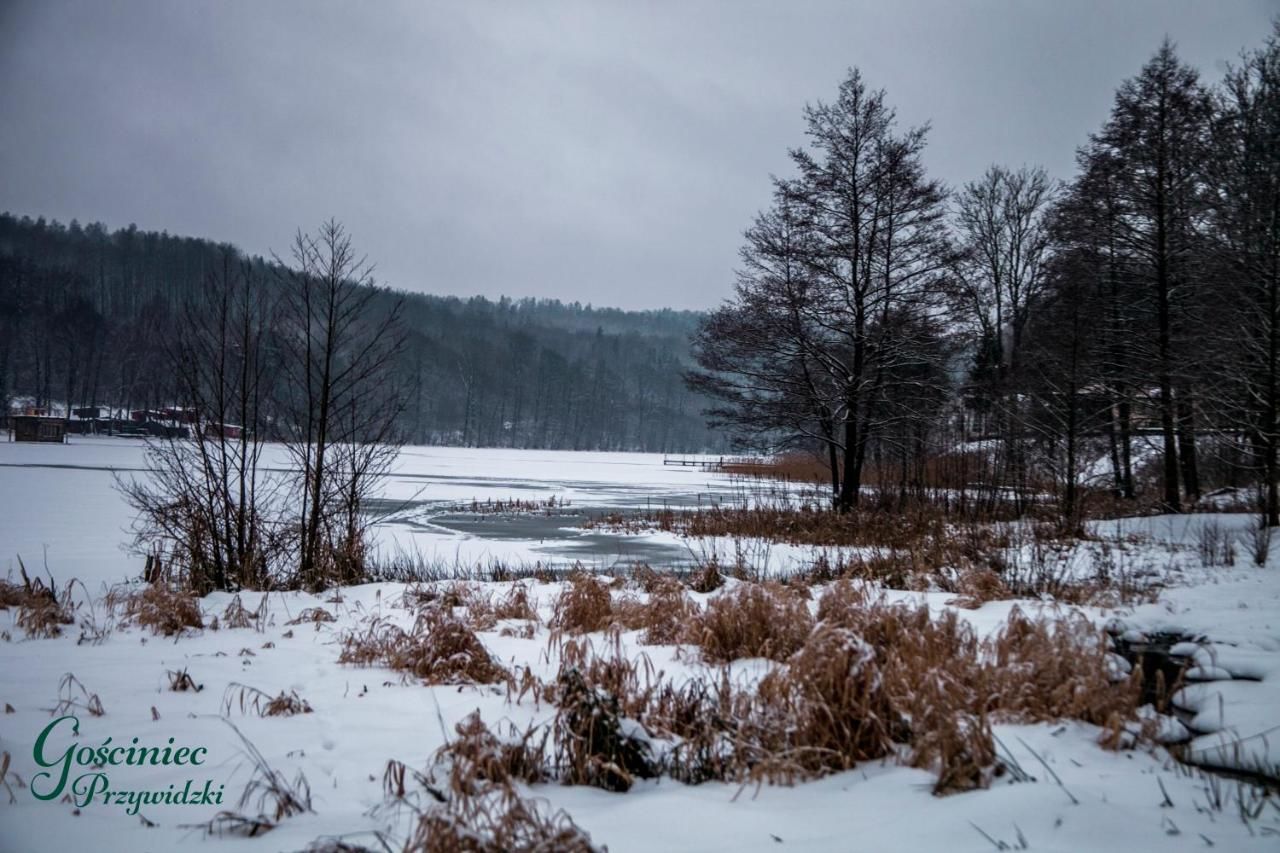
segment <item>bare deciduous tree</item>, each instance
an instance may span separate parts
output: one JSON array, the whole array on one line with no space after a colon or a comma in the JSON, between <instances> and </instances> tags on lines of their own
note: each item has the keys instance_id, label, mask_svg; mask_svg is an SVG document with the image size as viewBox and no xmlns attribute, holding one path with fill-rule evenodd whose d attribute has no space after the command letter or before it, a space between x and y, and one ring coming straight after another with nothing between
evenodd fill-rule
<instances>
[{"instance_id":1,"label":"bare deciduous tree","mask_svg":"<svg viewBox=\"0 0 1280 853\"><path fill-rule=\"evenodd\" d=\"M1017 392L1011 380L1019 368L1025 333L1033 305L1042 295L1045 282L1044 269L1051 244L1047 216L1057 189L1043 169L1025 167L1015 170L992 165L980 180L966 184L956 199L956 223L961 251L953 270L951 295L956 319L969 328L988 358L990 387L984 392L994 406L1000 435L1004 442L1005 482L1022 490L1026 485L1026 469L1022 452L1024 430Z\"/></svg>"},{"instance_id":2,"label":"bare deciduous tree","mask_svg":"<svg viewBox=\"0 0 1280 853\"><path fill-rule=\"evenodd\" d=\"M293 266L285 271L282 334L285 382L281 399L282 425L290 454L301 473L296 517L298 574L301 585L313 589L363 578L365 553L365 508L375 481L390 467L399 449L395 421L403 403L391 369L405 341L400 321L401 301L375 288L368 260L356 255L348 235L337 221L324 222L314 236L298 232L292 249Z\"/></svg>"},{"instance_id":3,"label":"bare deciduous tree","mask_svg":"<svg viewBox=\"0 0 1280 853\"><path fill-rule=\"evenodd\" d=\"M921 159L927 127L896 132L896 120L881 91L869 90L858 71L851 70L833 103L807 106L805 114L809 147L790 152L799 177L778 184L775 205L748 232L737 296L703 325L694 351L705 372L693 375L694 385L726 403L713 411L719 422L734 425L739 435L788 440L807 439L825 448L832 474L835 505L847 510L858 504L867 454L877 437L886 437L903 411L891 400L904 377L926 375L917 370L920 355L934 351L923 338L934 326L922 321L934 305L951 252L943 227L945 191L925 175Z\"/></svg>"},{"instance_id":4,"label":"bare deciduous tree","mask_svg":"<svg viewBox=\"0 0 1280 853\"><path fill-rule=\"evenodd\" d=\"M170 434L153 439L147 448L148 478L118 481L127 499L139 513L134 544L149 552L157 550L187 573L188 582L195 590L261 588L271 585L281 554L281 527L285 482L281 473L265 471L260 464L265 445L275 309L259 270L227 249L208 276L205 293L183 305L177 325L165 338L168 361L173 370L179 409L172 413L175 426Z\"/></svg>"}]
</instances>

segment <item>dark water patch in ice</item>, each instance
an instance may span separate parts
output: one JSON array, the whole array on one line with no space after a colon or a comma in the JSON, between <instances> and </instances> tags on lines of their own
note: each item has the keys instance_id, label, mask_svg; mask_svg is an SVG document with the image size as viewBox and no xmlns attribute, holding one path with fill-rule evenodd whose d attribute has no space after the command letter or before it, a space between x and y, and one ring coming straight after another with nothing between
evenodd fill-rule
<instances>
[{"instance_id":1,"label":"dark water patch in ice","mask_svg":"<svg viewBox=\"0 0 1280 853\"><path fill-rule=\"evenodd\" d=\"M655 541L647 536L584 528L585 522L608 512L617 513L617 508L598 505L569 507L543 511L484 513L461 512L447 502L427 502L383 501L384 515L378 524L457 534L468 539L496 542L510 541L537 543L533 550L553 561L605 562L610 565L627 565L644 562L669 566L686 566L696 563L685 546L666 540ZM623 516L642 516L645 510L633 509Z\"/></svg>"},{"instance_id":2,"label":"dark water patch in ice","mask_svg":"<svg viewBox=\"0 0 1280 853\"><path fill-rule=\"evenodd\" d=\"M432 525L482 539L497 540L555 540L579 538L584 534L583 525L587 518L584 512L567 512L541 513L455 513L432 516L430 520Z\"/></svg>"}]
</instances>

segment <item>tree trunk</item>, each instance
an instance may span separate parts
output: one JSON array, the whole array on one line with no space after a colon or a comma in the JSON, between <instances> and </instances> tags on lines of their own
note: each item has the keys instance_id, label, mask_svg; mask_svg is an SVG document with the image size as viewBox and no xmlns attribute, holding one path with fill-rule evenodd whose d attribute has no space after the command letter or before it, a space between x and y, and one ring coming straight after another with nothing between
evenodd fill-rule
<instances>
[{"instance_id":1,"label":"tree trunk","mask_svg":"<svg viewBox=\"0 0 1280 853\"><path fill-rule=\"evenodd\" d=\"M1122 496L1129 501L1135 498L1135 490L1132 463L1132 430L1131 407L1127 397L1122 397L1118 407L1118 411L1120 431L1120 445L1122 469Z\"/></svg>"},{"instance_id":2,"label":"tree trunk","mask_svg":"<svg viewBox=\"0 0 1280 853\"><path fill-rule=\"evenodd\" d=\"M1183 483L1183 490L1189 501L1193 501L1199 496L1200 491L1194 420L1194 408L1189 389L1180 389L1176 401L1177 423L1177 434L1179 449L1179 459Z\"/></svg>"},{"instance_id":3,"label":"tree trunk","mask_svg":"<svg viewBox=\"0 0 1280 853\"><path fill-rule=\"evenodd\" d=\"M857 506L861 474L860 466L857 460L857 450L859 439L856 411L851 411L845 418L845 444L843 473L837 506L839 512L847 512Z\"/></svg>"},{"instance_id":4,"label":"tree trunk","mask_svg":"<svg viewBox=\"0 0 1280 853\"><path fill-rule=\"evenodd\" d=\"M1171 350L1169 293L1169 273L1167 264L1164 215L1162 205L1158 213L1157 232L1157 268L1156 272L1159 405L1163 443L1163 509L1168 512L1178 513L1182 510L1179 489L1179 470L1175 424L1175 410L1170 372Z\"/></svg>"}]
</instances>

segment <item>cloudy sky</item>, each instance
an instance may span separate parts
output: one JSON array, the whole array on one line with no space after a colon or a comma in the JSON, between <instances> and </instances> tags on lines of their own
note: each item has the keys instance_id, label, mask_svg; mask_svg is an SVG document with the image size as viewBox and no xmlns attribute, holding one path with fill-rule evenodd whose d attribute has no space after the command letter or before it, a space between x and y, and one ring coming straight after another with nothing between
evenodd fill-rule
<instances>
[{"instance_id":1,"label":"cloudy sky","mask_svg":"<svg viewBox=\"0 0 1280 853\"><path fill-rule=\"evenodd\" d=\"M1244 48L1260 45L1280 0L936 0L932 2L742 2L369 2L0 0L0 210L209 237L258 253L285 250L294 231L333 216L344 221L386 285L435 293L554 297L629 308L713 306L729 292L742 228L768 199L770 173L787 173L786 148L802 142L802 104L832 96L847 67L858 65L871 85L885 88L903 123L933 122L927 166L953 187L975 177L991 162L1043 164L1057 177L1070 177L1075 149L1106 116L1115 87L1138 70L1166 33L1210 81Z\"/></svg>"}]
</instances>

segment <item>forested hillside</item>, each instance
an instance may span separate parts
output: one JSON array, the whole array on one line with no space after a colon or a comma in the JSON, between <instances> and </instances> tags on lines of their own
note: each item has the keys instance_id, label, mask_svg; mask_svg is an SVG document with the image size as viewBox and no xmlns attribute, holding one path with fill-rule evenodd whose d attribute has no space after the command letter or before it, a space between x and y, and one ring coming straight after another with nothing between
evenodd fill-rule
<instances>
[{"instance_id":1,"label":"forested hillside","mask_svg":"<svg viewBox=\"0 0 1280 853\"><path fill-rule=\"evenodd\" d=\"M400 425L410 443L691 452L720 446L703 422L704 400L684 387L682 376L698 314L664 310L632 312L545 300L467 299L385 291L378 300L402 299L406 341L394 369L408 390ZM39 405L103 406L136 409L172 404L175 393L169 365L164 356L165 339L178 325L180 306L203 287L235 247L206 240L127 228L110 232L103 224L58 223L5 213L0 216L0 399L31 398ZM253 258L265 281L272 281L272 262Z\"/></svg>"}]
</instances>

